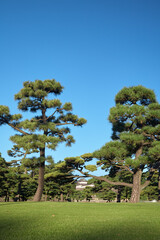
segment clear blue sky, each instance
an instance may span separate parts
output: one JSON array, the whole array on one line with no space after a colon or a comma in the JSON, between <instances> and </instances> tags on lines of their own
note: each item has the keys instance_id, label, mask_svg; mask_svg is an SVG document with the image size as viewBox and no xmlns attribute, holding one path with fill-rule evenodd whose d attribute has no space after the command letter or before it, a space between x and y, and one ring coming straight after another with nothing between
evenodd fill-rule
<instances>
[{"instance_id":1,"label":"clear blue sky","mask_svg":"<svg viewBox=\"0 0 160 240\"><path fill-rule=\"evenodd\" d=\"M68 101L72 102L75 113L82 117L86 118L88 122L83 128L74 128L72 132L77 142L70 148L66 148L63 144L59 146L55 152L52 152L55 161L62 160L66 157L79 155L96 150L110 140L111 132L111 125L108 121L109 110L114 104L114 98L118 91L125 86L143 85L154 90L157 96L158 101L160 101L160 0L31 0L6 0L0 2L0 77L1 85L0 104L9 106L12 113L18 113L16 102L14 100L14 94L18 92L22 87L22 83L28 80L33 81L38 78L42 80L54 78L62 84L65 88L61 98L62 101ZM10 160L6 152L13 146L8 137L16 133L7 126L0 128L1 138L0 151L6 160Z\"/></svg>"}]
</instances>

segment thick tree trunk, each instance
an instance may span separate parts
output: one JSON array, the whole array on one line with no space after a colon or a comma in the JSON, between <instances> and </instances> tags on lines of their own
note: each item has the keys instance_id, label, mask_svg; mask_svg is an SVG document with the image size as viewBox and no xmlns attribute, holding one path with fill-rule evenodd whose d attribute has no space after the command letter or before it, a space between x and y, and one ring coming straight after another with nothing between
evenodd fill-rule
<instances>
[{"instance_id":1,"label":"thick tree trunk","mask_svg":"<svg viewBox=\"0 0 160 240\"><path fill-rule=\"evenodd\" d=\"M44 184L44 180L45 166L45 161L41 163L40 162L39 172L38 183L38 187L34 196L33 201L40 201L43 193ZM41 157L45 157L45 148L44 148L40 150L40 155Z\"/></svg>"},{"instance_id":2,"label":"thick tree trunk","mask_svg":"<svg viewBox=\"0 0 160 240\"><path fill-rule=\"evenodd\" d=\"M133 183L132 192L130 200L131 203L138 203L140 199L141 185L141 181L142 171L139 169L138 169L133 176Z\"/></svg>"},{"instance_id":3,"label":"thick tree trunk","mask_svg":"<svg viewBox=\"0 0 160 240\"><path fill-rule=\"evenodd\" d=\"M140 169L138 169L134 171L133 179L133 183L132 192L130 200L131 203L135 203L139 202L140 198L141 186L141 182L142 170ZM142 153L143 148L142 146L136 151L135 160L139 158L140 157Z\"/></svg>"},{"instance_id":4,"label":"thick tree trunk","mask_svg":"<svg viewBox=\"0 0 160 240\"><path fill-rule=\"evenodd\" d=\"M44 184L44 174L45 168L45 164L44 162L40 164L39 171L38 183L38 187L34 196L33 202L34 201L40 201L42 196Z\"/></svg>"}]
</instances>

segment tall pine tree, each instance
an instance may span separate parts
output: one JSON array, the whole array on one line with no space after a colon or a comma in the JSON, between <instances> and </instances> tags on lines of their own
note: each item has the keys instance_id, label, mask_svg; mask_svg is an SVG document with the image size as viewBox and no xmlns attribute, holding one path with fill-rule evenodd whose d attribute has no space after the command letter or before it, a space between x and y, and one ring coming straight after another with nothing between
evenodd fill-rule
<instances>
[{"instance_id":1,"label":"tall pine tree","mask_svg":"<svg viewBox=\"0 0 160 240\"><path fill-rule=\"evenodd\" d=\"M70 135L70 125L81 126L87 122L84 118L80 118L72 113L72 104L68 103L62 104L59 99L53 99L49 98L52 94L55 96L62 94L63 88L60 83L53 79L51 80L36 80L33 82L24 82L23 87L20 92L15 95L15 98L18 102L18 109L24 112L29 111L36 114L32 119L21 120L21 114L11 115L8 107L4 106L0 106L0 124L7 124L19 132L20 133L10 138L15 144L13 149L10 155L15 156L17 151L19 155L22 149L25 154L24 159L27 154L39 152L39 157L34 159L38 162L39 170L38 187L34 197L34 201L40 201L43 192L44 182L44 177L46 156L45 152L46 148L50 149L55 150L59 143L66 142L66 146L71 146L75 141L72 135Z\"/></svg>"}]
</instances>

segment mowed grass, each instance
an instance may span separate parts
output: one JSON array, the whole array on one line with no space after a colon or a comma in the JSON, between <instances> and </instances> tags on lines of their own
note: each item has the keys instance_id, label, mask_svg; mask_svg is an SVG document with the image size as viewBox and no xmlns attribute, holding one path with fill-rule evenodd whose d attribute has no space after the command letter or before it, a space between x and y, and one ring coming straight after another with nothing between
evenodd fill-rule
<instances>
[{"instance_id":1,"label":"mowed grass","mask_svg":"<svg viewBox=\"0 0 160 240\"><path fill-rule=\"evenodd\" d=\"M119 204L115 203L66 203L44 202L37 202L39 203L30 202L20 203L0 203L0 240L42 240L51 240L49 239L58 240L133 240L160 240L160 204L156 203L143 203L135 204L123 203Z\"/></svg>"}]
</instances>

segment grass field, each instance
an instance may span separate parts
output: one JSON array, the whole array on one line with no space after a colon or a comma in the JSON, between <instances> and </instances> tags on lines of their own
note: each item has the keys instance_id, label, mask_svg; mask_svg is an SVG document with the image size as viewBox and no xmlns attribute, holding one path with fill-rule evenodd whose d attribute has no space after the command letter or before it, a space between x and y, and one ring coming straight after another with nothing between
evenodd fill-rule
<instances>
[{"instance_id":1,"label":"grass field","mask_svg":"<svg viewBox=\"0 0 160 240\"><path fill-rule=\"evenodd\" d=\"M54 240L133 240L160 240L160 204L156 203L146 203L132 204L126 203L122 204L112 203L66 203L44 202L40 202L36 203L32 202L26 202L24 203L0 203L0 239L3 240L47 240L53 239Z\"/></svg>"}]
</instances>

